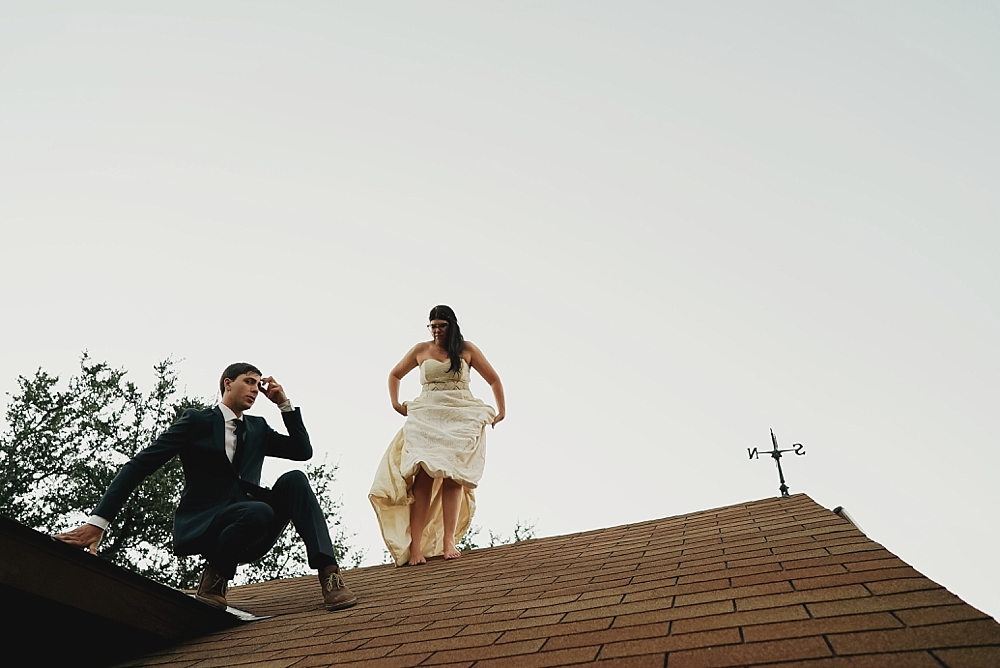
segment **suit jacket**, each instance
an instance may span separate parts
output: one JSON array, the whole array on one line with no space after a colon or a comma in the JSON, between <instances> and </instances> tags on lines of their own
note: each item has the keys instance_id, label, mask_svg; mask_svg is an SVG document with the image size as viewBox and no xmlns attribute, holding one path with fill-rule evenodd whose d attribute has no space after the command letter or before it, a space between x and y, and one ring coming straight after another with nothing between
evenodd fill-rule
<instances>
[{"instance_id":1,"label":"suit jacket","mask_svg":"<svg viewBox=\"0 0 1000 668\"><path fill-rule=\"evenodd\" d=\"M225 422L220 408L209 409L187 409L181 418L149 446L138 453L120 470L94 511L96 515L111 521L124 505L129 496L145 477L153 473L173 457L180 455L185 482L174 520L174 552L179 555L190 555L202 552L199 540L206 532L215 516L230 503L257 497L266 490L259 487L262 466L265 455L303 462L311 458L313 450L299 409L281 414L289 435L285 436L274 431L262 417L244 415L246 438L239 472L229 460L225 448Z\"/></svg>"}]
</instances>

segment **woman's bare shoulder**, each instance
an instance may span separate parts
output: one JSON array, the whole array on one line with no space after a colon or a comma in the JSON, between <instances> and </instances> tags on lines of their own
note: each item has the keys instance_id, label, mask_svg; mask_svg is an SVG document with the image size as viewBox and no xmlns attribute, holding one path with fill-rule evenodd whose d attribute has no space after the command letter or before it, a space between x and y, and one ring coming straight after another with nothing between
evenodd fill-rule
<instances>
[{"instance_id":1,"label":"woman's bare shoulder","mask_svg":"<svg viewBox=\"0 0 1000 668\"><path fill-rule=\"evenodd\" d=\"M465 350L475 355L482 355L483 353L476 344L471 341L465 341Z\"/></svg>"},{"instance_id":2,"label":"woman's bare shoulder","mask_svg":"<svg viewBox=\"0 0 1000 668\"><path fill-rule=\"evenodd\" d=\"M469 341L464 341L464 348L462 356L470 366L474 366L478 358L483 358L483 355L480 349L473 343Z\"/></svg>"},{"instance_id":3,"label":"woman's bare shoulder","mask_svg":"<svg viewBox=\"0 0 1000 668\"><path fill-rule=\"evenodd\" d=\"M418 364L429 356L428 351L430 347L431 343L425 341L415 344L408 355L412 358L416 360Z\"/></svg>"}]
</instances>

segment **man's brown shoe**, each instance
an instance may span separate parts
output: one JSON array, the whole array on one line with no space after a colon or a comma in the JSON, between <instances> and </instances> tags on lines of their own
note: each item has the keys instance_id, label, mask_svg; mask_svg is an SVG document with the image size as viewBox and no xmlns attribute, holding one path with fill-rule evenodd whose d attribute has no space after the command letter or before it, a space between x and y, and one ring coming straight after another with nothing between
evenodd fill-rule
<instances>
[{"instance_id":1,"label":"man's brown shoe","mask_svg":"<svg viewBox=\"0 0 1000 668\"><path fill-rule=\"evenodd\" d=\"M353 606L357 602L357 598L346 585L337 566L329 566L319 571L319 577L323 590L324 602L328 610L337 610Z\"/></svg>"},{"instance_id":2,"label":"man's brown shoe","mask_svg":"<svg viewBox=\"0 0 1000 668\"><path fill-rule=\"evenodd\" d=\"M225 610L228 607L226 597L228 586L228 580L221 577L218 573L211 565L207 565L203 572L196 596L197 599L214 607Z\"/></svg>"}]
</instances>

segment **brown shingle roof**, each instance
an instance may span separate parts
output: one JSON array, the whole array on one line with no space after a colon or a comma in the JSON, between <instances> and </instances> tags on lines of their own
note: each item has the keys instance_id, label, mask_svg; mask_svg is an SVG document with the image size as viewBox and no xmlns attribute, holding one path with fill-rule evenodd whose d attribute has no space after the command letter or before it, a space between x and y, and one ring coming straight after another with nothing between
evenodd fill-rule
<instances>
[{"instance_id":1,"label":"brown shingle roof","mask_svg":"<svg viewBox=\"0 0 1000 668\"><path fill-rule=\"evenodd\" d=\"M419 568L371 567L347 572L347 582L359 596L358 606L343 612L324 611L316 577L271 582L230 589L230 603L253 613L276 617L205 637L122 665L176 667L244 666L305 667L325 665L527 667L572 665L597 661L606 668L629 666L680 668L780 665L784 668L823 668L904 666L961 668L1000 665L1000 624L925 577L838 516L801 494L578 534L546 538L475 551L452 563L437 559Z\"/></svg>"}]
</instances>

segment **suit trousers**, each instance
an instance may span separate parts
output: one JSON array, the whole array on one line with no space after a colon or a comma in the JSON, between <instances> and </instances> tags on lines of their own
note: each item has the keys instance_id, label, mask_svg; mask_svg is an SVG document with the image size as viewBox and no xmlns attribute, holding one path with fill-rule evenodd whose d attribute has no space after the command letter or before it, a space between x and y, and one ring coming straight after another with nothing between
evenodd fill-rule
<instances>
[{"instance_id":1,"label":"suit trousers","mask_svg":"<svg viewBox=\"0 0 1000 668\"><path fill-rule=\"evenodd\" d=\"M281 476L262 500L235 500L216 516L204 538L206 546L204 556L221 577L232 579L238 564L253 562L263 557L274 545L290 521L305 544L310 567L318 569L337 564L328 528L318 501L305 475L300 471L291 471Z\"/></svg>"}]
</instances>

